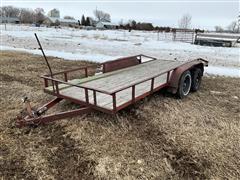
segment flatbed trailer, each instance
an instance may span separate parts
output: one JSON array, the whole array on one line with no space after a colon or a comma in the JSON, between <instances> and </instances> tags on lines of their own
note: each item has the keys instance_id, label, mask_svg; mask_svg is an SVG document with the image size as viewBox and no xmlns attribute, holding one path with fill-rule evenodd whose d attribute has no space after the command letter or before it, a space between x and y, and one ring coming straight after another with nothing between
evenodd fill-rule
<instances>
[{"instance_id":1,"label":"flatbed trailer","mask_svg":"<svg viewBox=\"0 0 240 180\"><path fill-rule=\"evenodd\" d=\"M119 111L128 106L165 87L172 93L177 93L180 98L187 96L191 89L196 92L199 88L204 69L209 63L205 60L200 58L189 61L179 61L163 60L140 54L135 56L126 57L91 66L77 68L56 73L41 76L44 82L44 92L55 96L56 98L40 108L34 111L31 107L29 101L25 98L26 107L28 115L24 117L18 117L17 122L17 126L21 127L27 125L47 123L55 120L86 113L90 111L95 110L110 114L115 114ZM68 100L77 104L81 105L80 109L49 115L43 115L47 110L64 99ZM74 78L70 74L75 74Z\"/></svg>"}]
</instances>

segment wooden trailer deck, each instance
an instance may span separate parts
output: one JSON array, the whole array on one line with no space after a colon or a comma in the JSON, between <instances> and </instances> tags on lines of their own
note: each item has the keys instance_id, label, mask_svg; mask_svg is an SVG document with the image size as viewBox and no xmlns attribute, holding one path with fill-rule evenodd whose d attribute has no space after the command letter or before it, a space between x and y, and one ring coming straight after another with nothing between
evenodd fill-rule
<instances>
[{"instance_id":1,"label":"wooden trailer deck","mask_svg":"<svg viewBox=\"0 0 240 180\"><path fill-rule=\"evenodd\" d=\"M208 61L200 58L194 60L182 62L162 60L141 54L134 56L119 58L111 61L107 61L102 63L84 67L78 67L60 72L53 73L49 63L47 59L36 34L35 35L42 52L50 73L40 77L44 79L44 92L48 93L56 97L55 98L36 110L31 107L29 99L26 97L22 100L25 103L27 115L23 115L23 112L16 120L16 126L21 127L28 125L36 125L48 123L59 119L87 113L93 110L97 110L111 114L115 114L120 110L153 93L164 87L168 87L171 92L174 93L178 92L180 98L187 96L192 86L197 90L199 87L199 82L204 71L204 66L208 66ZM49 109L65 99L80 105L78 109L71 110L50 115L44 115ZM191 81L193 75L195 84L195 86ZM145 58L150 59L150 61L145 62ZM101 74L95 74L101 70ZM82 78L82 72L84 72L84 78Z\"/></svg>"},{"instance_id":2,"label":"wooden trailer deck","mask_svg":"<svg viewBox=\"0 0 240 180\"><path fill-rule=\"evenodd\" d=\"M139 97L145 93L150 92L160 87L166 86L169 74L172 70L186 63L186 62L175 61L161 60L152 60L150 61L133 66L118 70L98 75L88 77L80 79L74 79L67 82L73 84L77 86L72 86L68 84L63 84L59 83L58 88L58 93L63 96L78 100L82 102L88 103L104 109L110 110L110 111L114 110L114 105L113 101L116 101L116 108L120 107L128 102L132 100L132 96L134 95L135 98ZM45 87L45 92L53 92L53 86ZM134 94L133 94L133 90L131 85L135 85ZM116 99L113 98L113 92L115 95ZM87 92L88 98L85 97ZM97 91L91 90L96 89Z\"/></svg>"}]
</instances>

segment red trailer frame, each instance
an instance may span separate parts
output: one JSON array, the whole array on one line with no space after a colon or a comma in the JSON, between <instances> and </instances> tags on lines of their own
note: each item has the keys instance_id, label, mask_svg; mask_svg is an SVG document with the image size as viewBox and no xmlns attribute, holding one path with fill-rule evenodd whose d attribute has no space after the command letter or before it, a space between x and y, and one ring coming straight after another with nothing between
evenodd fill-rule
<instances>
[{"instance_id":1,"label":"red trailer frame","mask_svg":"<svg viewBox=\"0 0 240 180\"><path fill-rule=\"evenodd\" d=\"M142 61L143 57L148 58L152 61L158 60L155 58L141 54L134 56L126 57L118 59L112 61L108 61L97 65L82 67L51 74L52 75L44 75L40 77L44 79L44 92L52 95L57 97L54 100L48 103L36 111L33 111L30 105L29 101L25 100L28 112L28 115L24 117L19 117L17 121L17 126L21 127L25 125L34 124L47 123L55 120L86 113L92 110L96 110L101 111L105 113L114 114L126 107L134 103L159 90L164 87L168 87L171 92L175 93L177 92L179 80L183 72L190 70L197 67L204 71L204 66L208 66L208 61L201 58L186 62L180 66L172 68L153 76L139 81L131 84L126 84L125 86L113 91L104 91L100 89L87 87L77 84L70 83L68 78L70 73L78 71L83 71L85 78L89 76L90 69L100 67L102 67L102 73L105 73L137 65L143 63ZM80 105L82 106L81 108L76 110L60 113L54 115L44 116L43 115L47 110L59 102L64 99L65 99ZM59 90L59 84L64 84L70 86L84 89L85 95L85 101L61 94ZM97 93L100 93L112 96L112 109L107 109L99 106L97 100ZM130 100L119 106L117 106L116 101L116 93L120 92L131 87L131 100ZM139 96L135 96L135 87L139 84L146 82L147 81L151 81L151 86L149 87L149 91L144 93ZM167 79L165 83L157 87L154 87L154 82L156 78L167 73ZM89 103L89 91L93 91L93 97L94 103ZM54 77L62 75L64 80L60 80ZM48 85L51 84L52 90L46 89L50 86Z\"/></svg>"}]
</instances>

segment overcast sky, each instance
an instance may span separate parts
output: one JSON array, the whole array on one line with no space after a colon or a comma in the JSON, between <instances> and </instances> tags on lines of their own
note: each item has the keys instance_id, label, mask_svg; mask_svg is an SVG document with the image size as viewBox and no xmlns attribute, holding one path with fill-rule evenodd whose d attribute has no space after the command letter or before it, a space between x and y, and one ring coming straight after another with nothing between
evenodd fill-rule
<instances>
[{"instance_id":1,"label":"overcast sky","mask_svg":"<svg viewBox=\"0 0 240 180\"><path fill-rule=\"evenodd\" d=\"M196 28L213 29L214 25L219 25L225 27L231 23L232 21L236 20L239 13L239 0L221 0L217 1L213 0L201 0L188 0L182 1L178 0L162 1L153 0L148 1L126 0L122 1L106 0L104 2L94 1L81 1L73 0L69 1L44 0L40 1L34 0L31 1L27 0L9 1L11 0L1 0L1 6L10 5L34 9L38 7L41 7L47 12L52 9L55 8L59 9L61 17L68 15L73 16L77 19L81 18L82 14L93 17L93 10L97 8L97 9L102 10L109 13L113 22L119 22L122 18L125 22L130 19L138 21L151 22L155 25L164 26L173 26L177 27L178 21L182 15L187 13L192 16L192 27Z\"/></svg>"}]
</instances>

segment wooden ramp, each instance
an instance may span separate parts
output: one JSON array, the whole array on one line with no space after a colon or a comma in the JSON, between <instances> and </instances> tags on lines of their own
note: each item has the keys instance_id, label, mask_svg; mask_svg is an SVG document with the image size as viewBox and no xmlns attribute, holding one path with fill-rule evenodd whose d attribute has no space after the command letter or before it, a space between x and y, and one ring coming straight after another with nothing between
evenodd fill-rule
<instances>
[{"instance_id":1,"label":"wooden ramp","mask_svg":"<svg viewBox=\"0 0 240 180\"><path fill-rule=\"evenodd\" d=\"M154 60L152 61L146 62L138 65L122 69L115 71L81 79L76 79L69 81L70 83L83 86L84 87L92 89L96 89L104 91L111 93L121 89L125 90L123 90L116 93L116 108L132 100L132 87L127 88L125 89L124 88L135 84L135 96L136 98L147 92L151 91L152 88L155 88L154 89L167 83L167 72L176 68L187 62L174 61L158 60ZM83 88L71 86L70 85L60 84L59 87L59 94L85 102L86 102L85 89ZM113 97L110 95L98 92L96 92L96 100L95 105L109 110L113 110ZM94 105L94 91L88 89L89 103ZM153 87L152 87L152 82L150 78L156 76L161 73L165 73L155 78L154 79ZM51 91L52 87L51 86L46 88L46 90ZM140 83L137 83L145 80L146 79L150 79L144 82Z\"/></svg>"}]
</instances>

